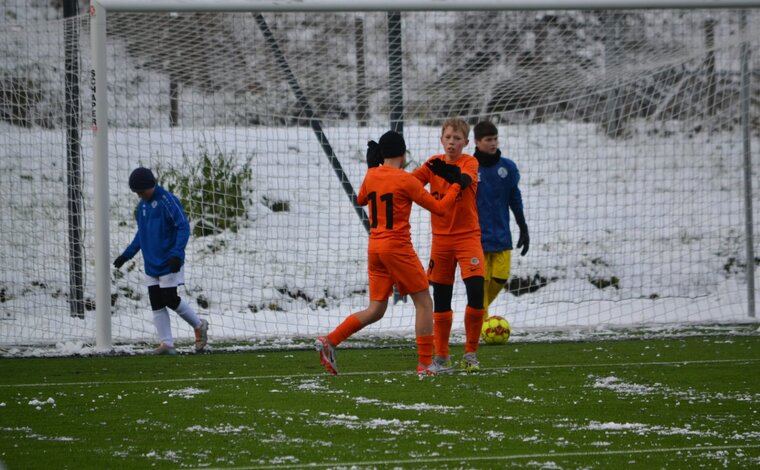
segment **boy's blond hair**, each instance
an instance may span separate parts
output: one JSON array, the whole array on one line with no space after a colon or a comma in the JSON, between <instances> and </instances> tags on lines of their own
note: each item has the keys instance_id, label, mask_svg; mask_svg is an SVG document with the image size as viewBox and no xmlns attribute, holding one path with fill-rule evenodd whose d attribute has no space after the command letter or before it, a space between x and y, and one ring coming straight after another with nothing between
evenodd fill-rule
<instances>
[{"instance_id":1,"label":"boy's blond hair","mask_svg":"<svg viewBox=\"0 0 760 470\"><path fill-rule=\"evenodd\" d=\"M449 118L444 121L442 128L442 135L448 127L452 128L456 131L463 133L465 139L469 139L469 135L470 127L463 119L459 118Z\"/></svg>"}]
</instances>

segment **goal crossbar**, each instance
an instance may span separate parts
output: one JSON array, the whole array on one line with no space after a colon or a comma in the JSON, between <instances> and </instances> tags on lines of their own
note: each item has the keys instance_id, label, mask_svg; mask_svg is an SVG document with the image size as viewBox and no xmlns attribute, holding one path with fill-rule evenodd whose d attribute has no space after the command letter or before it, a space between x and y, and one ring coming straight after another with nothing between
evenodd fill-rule
<instances>
[{"instance_id":1,"label":"goal crossbar","mask_svg":"<svg viewBox=\"0 0 760 470\"><path fill-rule=\"evenodd\" d=\"M175 11L210 11L229 12L252 11L272 12L319 11L418 11L441 10L455 11L488 10L564 10L587 9L652 9L705 8L748 8L760 6L760 1L756 0L520 0L358 0L348 2L341 0L226 0L222 2L210 0L204 1L180 0L102 0L98 3L108 10L115 11Z\"/></svg>"}]
</instances>

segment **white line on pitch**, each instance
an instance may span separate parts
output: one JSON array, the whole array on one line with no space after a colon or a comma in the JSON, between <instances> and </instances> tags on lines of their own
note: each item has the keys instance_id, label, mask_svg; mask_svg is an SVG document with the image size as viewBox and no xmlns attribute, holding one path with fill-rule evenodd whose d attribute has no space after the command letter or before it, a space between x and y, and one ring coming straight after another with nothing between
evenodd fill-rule
<instances>
[{"instance_id":1,"label":"white line on pitch","mask_svg":"<svg viewBox=\"0 0 760 470\"><path fill-rule=\"evenodd\" d=\"M760 358L754 359L701 360L641 362L571 364L512 366L493 368L481 368L482 372L494 371L527 370L583 368L650 366L677 366L715 364L735 364L760 362ZM169 379L161 379L160 383L201 382L213 382L280 379L329 377L324 372L313 374L256 375L252 376L214 377L193 377ZM0 388L27 387L72 386L93 386L119 384L123 385L156 384L155 379L126 381L127 380L106 381L30 383L24 384L0 384ZM410 375L414 373L410 371L362 371L338 374L342 376L405 375Z\"/></svg>"},{"instance_id":2,"label":"white line on pitch","mask_svg":"<svg viewBox=\"0 0 760 470\"><path fill-rule=\"evenodd\" d=\"M292 468L324 468L328 467L345 468L385 465L410 465L431 464L453 462L499 461L533 459L548 459L555 460L563 458L582 457L590 457L595 456L602 457L620 455L689 452L699 452L741 449L753 449L760 448L760 444L748 444L745 445L703 446L641 449L611 450L541 453L494 456L479 456L439 457L389 460L342 462L330 462L322 463L306 462L295 464L233 467L225 467L226 469L243 470L283 469ZM215 470L212 468L202 467L206 470Z\"/></svg>"}]
</instances>

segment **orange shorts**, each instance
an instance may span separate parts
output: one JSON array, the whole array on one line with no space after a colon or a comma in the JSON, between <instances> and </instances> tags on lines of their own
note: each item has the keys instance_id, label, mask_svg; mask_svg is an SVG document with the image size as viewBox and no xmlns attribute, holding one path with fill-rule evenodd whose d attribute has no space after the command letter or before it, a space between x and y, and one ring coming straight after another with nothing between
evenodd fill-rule
<instances>
[{"instance_id":1,"label":"orange shorts","mask_svg":"<svg viewBox=\"0 0 760 470\"><path fill-rule=\"evenodd\" d=\"M428 289L429 285L423 266L414 250L410 247L407 251L402 253L396 252L368 252L369 300L380 301L386 301L393 291L393 285L396 284L399 294L404 295L411 294Z\"/></svg>"},{"instance_id":2,"label":"orange shorts","mask_svg":"<svg viewBox=\"0 0 760 470\"><path fill-rule=\"evenodd\" d=\"M484 277L484 256L479 236L466 238L433 236L433 240L427 274L430 282L449 285L454 283L457 264L459 265L462 279L477 276Z\"/></svg>"}]
</instances>

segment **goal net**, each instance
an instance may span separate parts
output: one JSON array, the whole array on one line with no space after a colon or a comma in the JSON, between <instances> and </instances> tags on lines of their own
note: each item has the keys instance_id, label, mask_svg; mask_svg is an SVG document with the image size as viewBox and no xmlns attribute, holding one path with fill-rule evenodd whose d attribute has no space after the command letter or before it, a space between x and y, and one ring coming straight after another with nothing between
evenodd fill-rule
<instances>
[{"instance_id":1,"label":"goal net","mask_svg":"<svg viewBox=\"0 0 760 470\"><path fill-rule=\"evenodd\" d=\"M209 321L212 344L264 341L284 347L298 338L324 334L368 303L365 214L352 203L366 170L365 144L392 127L404 131L411 169L442 150L439 139L444 118L461 117L471 124L490 119L498 127L501 152L516 162L531 242L527 256L512 255L512 278L489 312L508 318L516 334L547 330L747 322L748 315L747 265L756 266L759 259L746 259L744 157L747 129L757 169L759 72L754 65L760 45L760 17L756 10L637 10L633 11L348 12L334 13L109 13L107 23L107 96L108 150L110 258L118 256L134 237L136 197L127 186L130 172L139 165L152 168L160 183L180 197L192 226L182 295ZM88 342L93 341L96 282L95 259L92 108L93 85L89 16L62 21L8 24L1 28L0 101L0 346ZM111 329L114 343L131 344L156 341L140 255L111 273ZM402 300L392 303L384 319L362 331L362 335L409 335L414 329L414 306ZM416 207L412 212L413 243L426 266L431 243L430 214ZM454 333L463 331L464 287L458 276L454 289ZM67 33L73 37L77 79L67 83L64 72L73 70L61 40ZM173 330L180 341L193 338L190 327L173 315ZM742 90L742 63L749 64L751 88ZM72 100L81 106L81 121L72 126ZM747 103L752 120L743 127L742 104ZM473 134L464 152L474 153ZM757 187L750 200L760 208Z\"/></svg>"}]
</instances>

